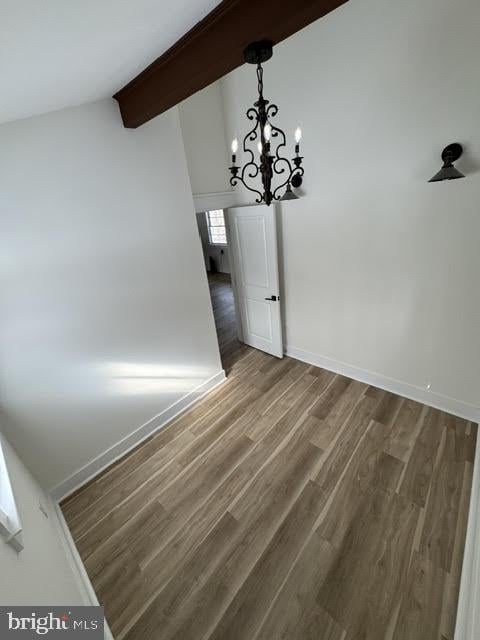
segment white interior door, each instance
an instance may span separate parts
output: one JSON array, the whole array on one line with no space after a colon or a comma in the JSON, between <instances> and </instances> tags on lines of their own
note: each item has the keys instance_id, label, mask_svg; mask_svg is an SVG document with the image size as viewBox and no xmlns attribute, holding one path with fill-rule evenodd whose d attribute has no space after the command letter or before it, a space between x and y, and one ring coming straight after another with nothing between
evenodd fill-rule
<instances>
[{"instance_id":1,"label":"white interior door","mask_svg":"<svg viewBox=\"0 0 480 640\"><path fill-rule=\"evenodd\" d=\"M231 245L233 262L233 275L238 309L242 326L243 341L247 344L281 358L283 354L283 347L278 268L276 222L274 208L262 205L257 206L237 207L227 209L229 240Z\"/></svg>"}]
</instances>

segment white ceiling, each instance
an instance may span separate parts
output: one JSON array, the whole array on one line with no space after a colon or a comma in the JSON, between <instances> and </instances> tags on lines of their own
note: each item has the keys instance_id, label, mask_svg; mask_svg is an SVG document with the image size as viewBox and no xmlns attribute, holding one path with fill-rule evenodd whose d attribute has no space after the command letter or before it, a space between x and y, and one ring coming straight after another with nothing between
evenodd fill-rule
<instances>
[{"instance_id":1,"label":"white ceiling","mask_svg":"<svg viewBox=\"0 0 480 640\"><path fill-rule=\"evenodd\" d=\"M165 51L217 4L220 0L0 0L0 122L18 119L45 112L100 99L112 95L157 57Z\"/></svg>"}]
</instances>

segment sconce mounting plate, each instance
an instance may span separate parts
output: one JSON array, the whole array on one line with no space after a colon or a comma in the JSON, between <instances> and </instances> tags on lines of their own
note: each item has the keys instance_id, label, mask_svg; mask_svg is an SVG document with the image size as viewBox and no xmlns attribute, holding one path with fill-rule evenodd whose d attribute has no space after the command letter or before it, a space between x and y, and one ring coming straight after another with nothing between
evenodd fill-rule
<instances>
[{"instance_id":1,"label":"sconce mounting plate","mask_svg":"<svg viewBox=\"0 0 480 640\"><path fill-rule=\"evenodd\" d=\"M444 162L449 162L453 163L460 158L463 152L463 148L461 144L457 143L453 143L444 148L441 157Z\"/></svg>"}]
</instances>

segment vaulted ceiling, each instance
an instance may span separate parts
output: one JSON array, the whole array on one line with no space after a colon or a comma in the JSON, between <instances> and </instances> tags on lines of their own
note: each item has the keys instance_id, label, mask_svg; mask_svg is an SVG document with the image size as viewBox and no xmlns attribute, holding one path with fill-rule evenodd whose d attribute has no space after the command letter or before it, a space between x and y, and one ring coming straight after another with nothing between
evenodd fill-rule
<instances>
[{"instance_id":1,"label":"vaulted ceiling","mask_svg":"<svg viewBox=\"0 0 480 640\"><path fill-rule=\"evenodd\" d=\"M137 127L216 80L243 63L243 50L251 41L267 39L276 44L348 0L297 0L283 3L276 0L130 0L0 0L0 123L97 100L115 95L119 102L125 126Z\"/></svg>"},{"instance_id":2,"label":"vaulted ceiling","mask_svg":"<svg viewBox=\"0 0 480 640\"><path fill-rule=\"evenodd\" d=\"M218 4L218 0L2 0L0 4L0 123L111 96L165 51Z\"/></svg>"}]
</instances>

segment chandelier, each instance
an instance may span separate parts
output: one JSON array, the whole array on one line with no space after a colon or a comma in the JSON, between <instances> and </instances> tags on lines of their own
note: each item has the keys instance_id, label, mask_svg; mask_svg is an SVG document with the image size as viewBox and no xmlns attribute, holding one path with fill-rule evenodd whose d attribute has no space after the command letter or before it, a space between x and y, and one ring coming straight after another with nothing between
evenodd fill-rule
<instances>
[{"instance_id":1,"label":"chandelier","mask_svg":"<svg viewBox=\"0 0 480 640\"><path fill-rule=\"evenodd\" d=\"M238 139L234 139L231 146L232 160L230 184L235 187L239 182L257 195L256 202L270 205L272 201L297 199L291 187L297 188L301 186L304 172L302 165L303 158L300 153L301 128L295 129L295 156L290 161L284 154L287 142L284 131L270 122L278 114L278 107L263 97L263 63L272 57L272 41L261 41L250 44L244 51L245 62L256 65L258 84L258 100L246 112L247 118L253 122L253 126L243 139L243 151L248 158L242 168L236 165L236 156L238 148ZM257 188L259 175L263 188L263 192ZM279 184L275 186L274 182L278 175Z\"/></svg>"}]
</instances>

